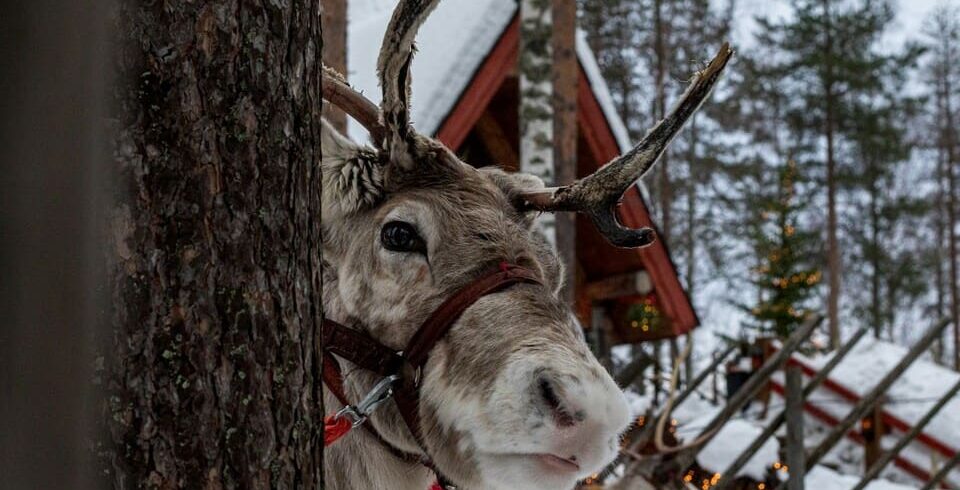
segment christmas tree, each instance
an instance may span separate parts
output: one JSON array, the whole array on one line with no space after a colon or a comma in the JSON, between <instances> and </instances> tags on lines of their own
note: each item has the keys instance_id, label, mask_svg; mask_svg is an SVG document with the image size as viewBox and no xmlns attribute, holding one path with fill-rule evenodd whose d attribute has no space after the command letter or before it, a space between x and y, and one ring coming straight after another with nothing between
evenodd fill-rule
<instances>
[{"instance_id":1,"label":"christmas tree","mask_svg":"<svg viewBox=\"0 0 960 490\"><path fill-rule=\"evenodd\" d=\"M779 170L777 191L761 201L760 219L754 229L754 244L761 261L755 272L754 284L760 289L758 302L748 311L756 322L752 327L766 335L772 334L783 338L789 336L812 312L808 308L809 299L816 293L822 274L813 264L812 251L816 248L817 237L815 233L801 230L798 226L799 217L804 210L807 201L797 197L798 182L800 178L795 161L791 160Z\"/></svg>"}]
</instances>

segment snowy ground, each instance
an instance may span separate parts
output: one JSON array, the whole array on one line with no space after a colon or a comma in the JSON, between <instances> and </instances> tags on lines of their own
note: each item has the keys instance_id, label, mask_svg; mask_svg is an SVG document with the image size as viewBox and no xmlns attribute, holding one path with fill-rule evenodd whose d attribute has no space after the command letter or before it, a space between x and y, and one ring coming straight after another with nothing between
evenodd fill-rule
<instances>
[{"instance_id":1,"label":"snowy ground","mask_svg":"<svg viewBox=\"0 0 960 490\"><path fill-rule=\"evenodd\" d=\"M910 424L918 421L959 378L960 374L925 360L917 360L890 389L886 406L889 412ZM906 353L906 348L873 339L864 339L833 372L831 379L860 395L866 394ZM758 419L759 406L729 421L718 435L698 456L699 463L711 471L722 471L758 436L767 422ZM863 447L845 438L806 477L807 487L819 490L842 490L851 488L858 482L863 470ZM678 420L678 436L685 440L694 439L719 409L701 398L694 396L677 409L672 417ZM924 430L953 448L960 447L960 396L953 399ZM771 438L739 474L759 480L778 459L778 442ZM921 483L891 463L880 479L869 486L869 490L894 490L918 487ZM838 419L843 418L851 407L850 403L829 390L821 389L814 392L808 400ZM913 443L900 454L927 472L944 461L923 444ZM815 447L826 434L828 427L820 421L808 416L806 420L807 448ZM649 398L632 395L631 401L635 411L640 414L649 405ZM820 367L828 361L828 357L797 356L801 361L811 366ZM783 399L775 395L771 399L768 421L783 408ZM884 438L884 447L892 447L902 434L894 433ZM960 481L960 470L952 472L950 480L954 486ZM782 372L774 376L782 382Z\"/></svg>"},{"instance_id":2,"label":"snowy ground","mask_svg":"<svg viewBox=\"0 0 960 490\"><path fill-rule=\"evenodd\" d=\"M912 425L925 415L929 410L960 378L960 374L922 359L915 362L894 384L888 392L885 408L888 412ZM834 370L830 378L857 394L864 395L907 353L907 348L887 342L873 339L864 339ZM955 396L928 425L924 432L935 437L952 448L960 448L960 396ZM900 455L929 472L945 458L933 452L927 446L915 442L906 447ZM819 389L811 395L810 400L825 411L839 419L848 413L850 404L826 389ZM828 459L838 464L850 464L851 455L858 456L863 452L856 444L846 442L845 447L839 447L831 452ZM807 364L817 367L824 365L829 359L824 356L809 358L798 356ZM899 481L916 482L899 470L892 470L886 475ZM884 446L891 447L903 433L896 432L884 438ZM960 469L951 473L950 482L960 482Z\"/></svg>"}]
</instances>

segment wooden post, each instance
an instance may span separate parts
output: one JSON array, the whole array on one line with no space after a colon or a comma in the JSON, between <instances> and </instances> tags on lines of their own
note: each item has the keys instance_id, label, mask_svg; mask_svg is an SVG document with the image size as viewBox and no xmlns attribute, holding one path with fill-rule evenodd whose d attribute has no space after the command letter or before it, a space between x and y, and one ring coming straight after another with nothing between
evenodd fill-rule
<instances>
[{"instance_id":1,"label":"wooden post","mask_svg":"<svg viewBox=\"0 0 960 490\"><path fill-rule=\"evenodd\" d=\"M800 366L791 364L786 367L786 406L785 410L787 427L786 440L786 459L789 473L788 490L804 490L805 462L803 411L804 400L803 387L803 376ZM736 475L727 475L732 479Z\"/></svg>"},{"instance_id":2,"label":"wooden post","mask_svg":"<svg viewBox=\"0 0 960 490\"><path fill-rule=\"evenodd\" d=\"M885 452L883 456L870 467L861 480L852 490L863 490L893 459L904 448L918 436L940 410L960 391L960 380L951 389L947 391L935 405L919 420L912 427L903 437L899 439L896 445L889 450Z\"/></svg>"},{"instance_id":3,"label":"wooden post","mask_svg":"<svg viewBox=\"0 0 960 490\"><path fill-rule=\"evenodd\" d=\"M635 382L649 366L653 363L653 359L649 356L642 352L636 353L633 359L626 365L621 368L615 375L615 380L617 385L625 389Z\"/></svg>"},{"instance_id":4,"label":"wooden post","mask_svg":"<svg viewBox=\"0 0 960 490\"><path fill-rule=\"evenodd\" d=\"M718 380L719 372L720 371L715 368L712 374L712 392L713 402L715 405L719 403ZM713 354L713 364L719 366L719 363L717 363L717 354L715 351Z\"/></svg>"},{"instance_id":5,"label":"wooden post","mask_svg":"<svg viewBox=\"0 0 960 490\"><path fill-rule=\"evenodd\" d=\"M578 136L577 113L577 87L579 76L579 67L575 49L577 2L573 0L552 0L553 32L552 38L553 52L552 80L553 84L553 137L555 176L554 185L562 185L574 182L577 178L577 142ZM557 251L562 262L565 266L564 288L561 294L568 304L573 304L575 296L576 276L576 213L559 213L555 218Z\"/></svg>"},{"instance_id":6,"label":"wooden post","mask_svg":"<svg viewBox=\"0 0 960 490\"><path fill-rule=\"evenodd\" d=\"M675 337L669 339L669 350L670 358L674 360L679 359L680 355L679 345L677 340ZM681 386L678 379L677 386ZM679 370L678 375L679 377Z\"/></svg>"},{"instance_id":7,"label":"wooden post","mask_svg":"<svg viewBox=\"0 0 960 490\"><path fill-rule=\"evenodd\" d=\"M885 429L882 415L885 396L881 396L867 414L860 420L860 433L864 440L864 470L866 471L878 461L883 455L883 448L881 442L882 438L885 433Z\"/></svg>"},{"instance_id":8,"label":"wooden post","mask_svg":"<svg viewBox=\"0 0 960 490\"><path fill-rule=\"evenodd\" d=\"M764 383L755 399L762 404L761 418L766 419L769 408L769 404L772 391L770 382ZM762 337L757 340L757 346L761 353L761 365L771 356L773 355L776 349L773 344L774 337Z\"/></svg>"},{"instance_id":9,"label":"wooden post","mask_svg":"<svg viewBox=\"0 0 960 490\"><path fill-rule=\"evenodd\" d=\"M347 20L347 0L321 0L322 42L323 40L322 59L324 64L347 77L347 41L348 37ZM330 104L324 104L323 115L340 133L346 133L347 121L345 113L338 108L334 107Z\"/></svg>"},{"instance_id":10,"label":"wooden post","mask_svg":"<svg viewBox=\"0 0 960 490\"><path fill-rule=\"evenodd\" d=\"M597 301L608 300L626 296L644 295L650 293L653 289L652 280L648 272L644 271L637 271L628 273L615 275L594 281L588 282L583 286L584 292L591 301Z\"/></svg>"},{"instance_id":11,"label":"wooden post","mask_svg":"<svg viewBox=\"0 0 960 490\"><path fill-rule=\"evenodd\" d=\"M834 355L818 372L804 388L803 393L805 399L810 396L829 375L832 371L848 353L852 351L855 345L870 332L870 327L863 327L848 341ZM753 442L723 471L721 475L735 475L779 428L786 420L785 412L781 411L775 418ZM715 490L724 490L735 481L730 478L720 480Z\"/></svg>"},{"instance_id":12,"label":"wooden post","mask_svg":"<svg viewBox=\"0 0 960 490\"><path fill-rule=\"evenodd\" d=\"M877 384L874 388L861 399L851 410L844 419L839 422L807 457L807 465L811 467L817 464L822 457L826 455L856 422L860 420L889 388L907 369L938 337L946 326L950 324L950 320L944 320L928 329L921 340L914 345L895 367L890 370ZM783 483L776 488L784 488Z\"/></svg>"},{"instance_id":13,"label":"wooden post","mask_svg":"<svg viewBox=\"0 0 960 490\"><path fill-rule=\"evenodd\" d=\"M591 325L591 336L593 340L594 348L594 353L599 361L608 372L612 372L610 349L608 335L608 323L605 311L603 307L599 305L594 305L591 310L592 314Z\"/></svg>"}]
</instances>

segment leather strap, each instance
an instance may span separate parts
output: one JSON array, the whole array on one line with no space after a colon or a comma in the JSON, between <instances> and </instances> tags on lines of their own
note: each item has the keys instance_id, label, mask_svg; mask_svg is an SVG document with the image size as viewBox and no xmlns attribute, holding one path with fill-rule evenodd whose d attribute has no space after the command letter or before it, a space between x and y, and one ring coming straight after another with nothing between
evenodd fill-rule
<instances>
[{"instance_id":1,"label":"leather strap","mask_svg":"<svg viewBox=\"0 0 960 490\"><path fill-rule=\"evenodd\" d=\"M401 387L394 393L394 398L403 419L418 442L423 446L421 426L419 415L419 371L426 362L430 352L439 340L445 335L466 309L482 297L502 290L519 283L542 284L531 270L502 262L497 269L469 283L443 302L420 327L409 341L405 350L404 358L415 374L411 377L408 373L403 377Z\"/></svg>"},{"instance_id":2,"label":"leather strap","mask_svg":"<svg viewBox=\"0 0 960 490\"><path fill-rule=\"evenodd\" d=\"M404 357L414 368L420 368L425 364L429 353L437 342L445 335L463 312L482 297L504 289L518 283L526 283L541 284L539 280L530 270L517 266L503 263L494 272L486 274L468 284L442 303L421 326L415 333L407 345Z\"/></svg>"},{"instance_id":3,"label":"leather strap","mask_svg":"<svg viewBox=\"0 0 960 490\"><path fill-rule=\"evenodd\" d=\"M324 317L322 328L322 339L324 350L348 360L361 367L384 376L395 374L402 365L403 359L396 351L384 346L374 339L360 331L346 327Z\"/></svg>"},{"instance_id":4,"label":"leather strap","mask_svg":"<svg viewBox=\"0 0 960 490\"><path fill-rule=\"evenodd\" d=\"M338 365L329 354L335 354L361 367L385 376L401 373L401 384L395 390L393 397L401 416L423 451L427 454L422 437L419 413L419 393L420 371L427 361L430 352L439 340L445 335L466 309L482 297L505 289L519 283L543 284L531 270L502 262L498 268L473 280L444 301L427 319L413 335L402 354L387 347L363 333L323 318L322 337L324 349L323 368L323 378L328 387L344 406L349 404L344 393ZM430 461L397 449L382 438L370 424L365 424L370 433L400 459L423 464L435 472L442 484L448 485L448 481Z\"/></svg>"}]
</instances>

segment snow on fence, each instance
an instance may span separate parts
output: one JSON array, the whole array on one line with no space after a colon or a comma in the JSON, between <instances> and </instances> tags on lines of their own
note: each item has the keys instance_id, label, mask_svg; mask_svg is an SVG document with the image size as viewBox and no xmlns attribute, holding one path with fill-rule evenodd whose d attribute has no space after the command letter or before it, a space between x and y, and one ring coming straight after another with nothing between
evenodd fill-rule
<instances>
[{"instance_id":1,"label":"snow on fence","mask_svg":"<svg viewBox=\"0 0 960 490\"><path fill-rule=\"evenodd\" d=\"M744 481L753 481L756 489L786 488L784 477L791 471L802 471L804 479L795 479L792 488L837 489L870 490L908 488L878 478L891 463L931 489L936 487L957 488L950 471L960 463L960 375L926 362L916 362L949 323L943 320L927 330L922 339L908 349L873 339L866 341L868 329L859 330L839 351L827 356L809 357L793 352L820 321L816 320L804 326L767 357L763 365L723 407L709 406L696 397L686 400L732 351L728 349L686 387L677 401L676 417L688 422L675 433L687 440L703 439L705 443L667 454L658 454L650 448L656 419L664 415L647 412L629 435L621 460L591 481L600 482L614 474L617 480L608 488L636 488L639 481L660 488L746 488ZM825 426L827 434L801 458L786 458L805 462L805 469L791 468L779 462L784 455L770 439L790 417L784 411L767 418L763 428L736 415L738 411L766 386L782 397L786 392L780 368L786 364L800 371L809 381L790 396L799 398L807 419ZM868 453L863 477L849 476L835 477L839 473L816 463L825 461L844 439L863 445ZM876 437L869 437L871 422L876 420ZM921 458L939 457L940 464L931 464Z\"/></svg>"}]
</instances>

